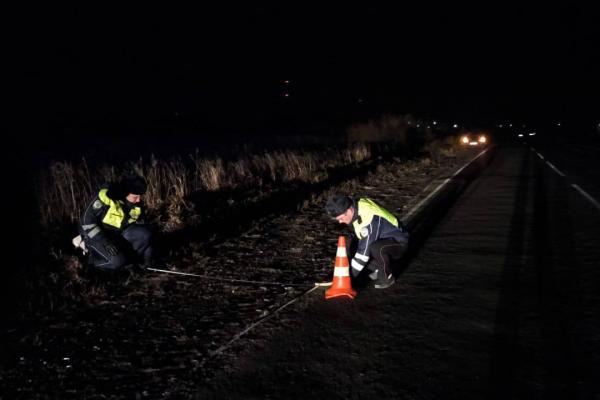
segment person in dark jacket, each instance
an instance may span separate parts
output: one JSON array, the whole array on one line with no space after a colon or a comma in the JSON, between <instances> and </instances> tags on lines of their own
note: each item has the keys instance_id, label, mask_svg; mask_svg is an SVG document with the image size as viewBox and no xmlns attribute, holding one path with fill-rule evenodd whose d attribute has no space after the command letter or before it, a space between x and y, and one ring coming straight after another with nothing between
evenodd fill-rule
<instances>
[{"instance_id":1,"label":"person in dark jacket","mask_svg":"<svg viewBox=\"0 0 600 400\"><path fill-rule=\"evenodd\" d=\"M147 189L147 183L141 176L131 175L102 189L90 202L83 213L79 229L86 248L90 253L90 264L95 268L112 271L121 269L127 264L137 264L143 269L151 265L152 261L151 231L144 225L143 204L141 200Z\"/></svg>"},{"instance_id":2,"label":"person in dark jacket","mask_svg":"<svg viewBox=\"0 0 600 400\"><path fill-rule=\"evenodd\" d=\"M374 287L380 289L387 288L395 283L394 273L391 267L392 262L402 258L408 247L409 234L404 230L395 216L374 201L368 198L355 198L342 194L334 194L328 200L325 207L327 213L341 223L353 226L355 235L349 248L349 255L351 259L351 273L354 280L366 269L369 273L369 278L375 281ZM356 252L352 251L356 247Z\"/></svg>"}]
</instances>

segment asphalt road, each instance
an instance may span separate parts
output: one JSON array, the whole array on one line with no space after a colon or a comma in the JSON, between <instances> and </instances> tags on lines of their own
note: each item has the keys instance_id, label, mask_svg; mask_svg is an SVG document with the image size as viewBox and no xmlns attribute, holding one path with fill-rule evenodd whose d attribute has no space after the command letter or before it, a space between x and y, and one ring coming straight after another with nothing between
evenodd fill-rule
<instances>
[{"instance_id":1,"label":"asphalt road","mask_svg":"<svg viewBox=\"0 0 600 400\"><path fill-rule=\"evenodd\" d=\"M268 322L275 325L285 320L285 329L280 329L262 346L241 354L235 368L220 373L200 394L208 398L331 398L482 399L597 399L600 395L600 323L598 316L600 292L600 210L594 202L600 201L594 188L598 181L588 181L599 162L592 157L583 165L576 153L555 149L548 155L527 145L500 148L486 168L468 186L430 233L427 239L392 288L382 291L368 288L361 291L355 300L324 300L322 291L315 291L302 303ZM561 154L553 165L554 154Z\"/></svg>"}]
</instances>

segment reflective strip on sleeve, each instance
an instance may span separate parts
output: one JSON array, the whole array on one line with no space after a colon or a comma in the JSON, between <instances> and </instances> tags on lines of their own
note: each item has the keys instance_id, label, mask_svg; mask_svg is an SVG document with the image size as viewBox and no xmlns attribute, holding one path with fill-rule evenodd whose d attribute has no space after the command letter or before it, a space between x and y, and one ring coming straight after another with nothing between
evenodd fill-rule
<instances>
[{"instance_id":1,"label":"reflective strip on sleeve","mask_svg":"<svg viewBox=\"0 0 600 400\"><path fill-rule=\"evenodd\" d=\"M367 262L368 262L370 257L369 256L357 253L355 254L355 258L356 258L362 261Z\"/></svg>"},{"instance_id":2,"label":"reflective strip on sleeve","mask_svg":"<svg viewBox=\"0 0 600 400\"><path fill-rule=\"evenodd\" d=\"M101 230L98 226L88 233L88 236L90 239L94 237L99 233L101 232Z\"/></svg>"},{"instance_id":3,"label":"reflective strip on sleeve","mask_svg":"<svg viewBox=\"0 0 600 400\"><path fill-rule=\"evenodd\" d=\"M82 225L82 228L87 231L88 230L89 230L97 226L97 224L93 223L95 224L92 224Z\"/></svg>"},{"instance_id":4,"label":"reflective strip on sleeve","mask_svg":"<svg viewBox=\"0 0 600 400\"><path fill-rule=\"evenodd\" d=\"M349 269L346 267L335 267L334 270L334 276L349 276Z\"/></svg>"},{"instance_id":5,"label":"reflective strip on sleeve","mask_svg":"<svg viewBox=\"0 0 600 400\"><path fill-rule=\"evenodd\" d=\"M360 264L357 260L353 259L352 260L351 264L352 268L353 268L359 271L361 271L364 267L364 265Z\"/></svg>"}]
</instances>

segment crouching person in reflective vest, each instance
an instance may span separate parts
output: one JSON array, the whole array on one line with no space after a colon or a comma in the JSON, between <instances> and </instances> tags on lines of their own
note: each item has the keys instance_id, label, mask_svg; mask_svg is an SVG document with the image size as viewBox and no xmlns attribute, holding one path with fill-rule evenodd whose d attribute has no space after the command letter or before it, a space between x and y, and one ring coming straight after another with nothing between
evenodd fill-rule
<instances>
[{"instance_id":1,"label":"crouching person in reflective vest","mask_svg":"<svg viewBox=\"0 0 600 400\"><path fill-rule=\"evenodd\" d=\"M351 257L351 273L354 280L360 275L368 273L369 278L375 282L374 287L378 289L385 289L396 283L392 263L402 258L407 251L409 235L402 227L396 217L371 199L365 198L354 198L341 194L335 194L329 198L325 207L327 213L341 223L353 226L355 235L349 249L349 257Z\"/></svg>"},{"instance_id":2,"label":"crouching person in reflective vest","mask_svg":"<svg viewBox=\"0 0 600 400\"><path fill-rule=\"evenodd\" d=\"M144 225L142 197L145 193L147 188L146 181L141 177L136 175L127 177L100 190L84 210L79 228L81 236L85 244L85 249L90 252L90 266L103 270L118 270L129 264L137 264L142 270L152 265L151 231Z\"/></svg>"}]
</instances>

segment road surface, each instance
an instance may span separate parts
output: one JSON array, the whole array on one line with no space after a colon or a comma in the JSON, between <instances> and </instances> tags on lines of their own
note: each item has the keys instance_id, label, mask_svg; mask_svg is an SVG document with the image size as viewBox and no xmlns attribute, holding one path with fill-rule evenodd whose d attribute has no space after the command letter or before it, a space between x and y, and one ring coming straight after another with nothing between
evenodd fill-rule
<instances>
[{"instance_id":1,"label":"road surface","mask_svg":"<svg viewBox=\"0 0 600 400\"><path fill-rule=\"evenodd\" d=\"M354 301L344 299L325 301L321 291L311 293L310 298L268 323L285 326L260 346L240 354L235 368L220 373L207 387L199 388L200 393L208 398L308 398L483 399L597 399L600 394L600 324L598 316L600 301L600 211L591 200L573 187L568 168L558 174L536 150L526 145L500 148L489 165L467 188L431 232L427 240L393 287L384 291L363 289Z\"/></svg>"}]
</instances>

